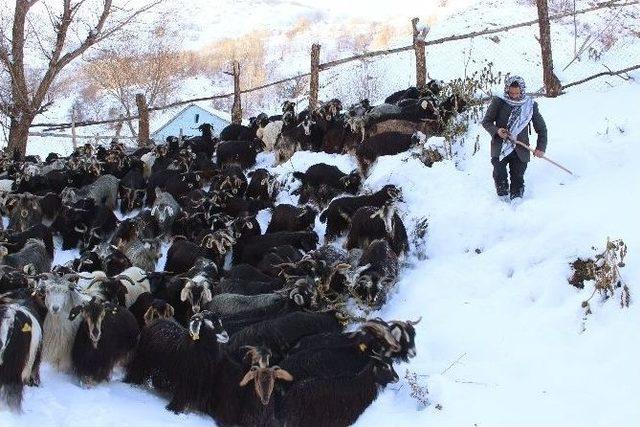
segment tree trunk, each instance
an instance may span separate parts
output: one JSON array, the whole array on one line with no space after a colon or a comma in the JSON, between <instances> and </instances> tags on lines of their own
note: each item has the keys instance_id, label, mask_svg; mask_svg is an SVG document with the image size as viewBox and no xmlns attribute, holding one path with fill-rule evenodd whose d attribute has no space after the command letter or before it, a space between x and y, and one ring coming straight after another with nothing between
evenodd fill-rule
<instances>
[{"instance_id":1,"label":"tree trunk","mask_svg":"<svg viewBox=\"0 0 640 427\"><path fill-rule=\"evenodd\" d=\"M412 23L413 37L413 43L415 55L416 65L416 87L420 88L424 88L426 85L426 60L425 45L424 41L419 38L420 32L417 27L419 20L418 18L413 18L411 22Z\"/></svg>"},{"instance_id":2,"label":"tree trunk","mask_svg":"<svg viewBox=\"0 0 640 427\"><path fill-rule=\"evenodd\" d=\"M232 123L237 124L241 124L242 122L241 93L240 84L240 66L237 60L233 62L234 95L232 110Z\"/></svg>"},{"instance_id":3,"label":"tree trunk","mask_svg":"<svg viewBox=\"0 0 640 427\"><path fill-rule=\"evenodd\" d=\"M34 118L27 115L22 115L19 120L11 118L9 135L8 152L17 159L23 159L26 153L26 149L28 140L29 128Z\"/></svg>"},{"instance_id":4,"label":"tree trunk","mask_svg":"<svg viewBox=\"0 0 640 427\"><path fill-rule=\"evenodd\" d=\"M313 110L316 108L318 100L319 82L319 67L320 45L315 43L313 43L311 51L311 71L310 82L309 105L309 110Z\"/></svg>"},{"instance_id":5,"label":"tree trunk","mask_svg":"<svg viewBox=\"0 0 640 427\"><path fill-rule=\"evenodd\" d=\"M549 97L555 97L559 95L561 90L561 84L553 70L553 64L551 42L549 16L547 0L536 0L539 20L540 38L541 51L543 71L543 78L546 94Z\"/></svg>"},{"instance_id":6,"label":"tree trunk","mask_svg":"<svg viewBox=\"0 0 640 427\"><path fill-rule=\"evenodd\" d=\"M147 145L149 141L149 113L145 95L138 93L135 97L138 110L139 119L138 136L138 143L139 147L143 147Z\"/></svg>"}]
</instances>

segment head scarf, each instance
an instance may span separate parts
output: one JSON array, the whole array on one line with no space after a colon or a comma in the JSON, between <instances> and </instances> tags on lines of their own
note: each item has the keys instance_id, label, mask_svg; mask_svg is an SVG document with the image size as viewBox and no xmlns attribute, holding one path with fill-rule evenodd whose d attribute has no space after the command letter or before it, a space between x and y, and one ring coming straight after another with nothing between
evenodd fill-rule
<instances>
[{"instance_id":1,"label":"head scarf","mask_svg":"<svg viewBox=\"0 0 640 427\"><path fill-rule=\"evenodd\" d=\"M515 139L531 120L533 112L533 98L525 93L526 85L522 77L514 75L506 78L504 87L503 100L512 106L506 129L509 131L510 137ZM515 143L508 139L503 142L499 160L501 160L512 152L515 148ZM521 94L519 98L514 100L510 98L508 92L509 88L515 81L521 89Z\"/></svg>"}]
</instances>

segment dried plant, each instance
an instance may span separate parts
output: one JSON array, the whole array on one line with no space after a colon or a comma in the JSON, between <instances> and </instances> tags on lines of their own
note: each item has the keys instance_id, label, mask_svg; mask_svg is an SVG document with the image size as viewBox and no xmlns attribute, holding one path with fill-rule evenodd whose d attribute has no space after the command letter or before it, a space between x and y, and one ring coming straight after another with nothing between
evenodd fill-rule
<instances>
[{"instance_id":1,"label":"dried plant","mask_svg":"<svg viewBox=\"0 0 640 427\"><path fill-rule=\"evenodd\" d=\"M414 372L412 372L407 369L404 377L411 390L409 395L418 403L419 409L423 409L430 405L430 401L428 397L429 392L427 386L419 384L418 379L418 375Z\"/></svg>"},{"instance_id":2,"label":"dried plant","mask_svg":"<svg viewBox=\"0 0 640 427\"><path fill-rule=\"evenodd\" d=\"M462 113L456 115L446 123L440 123L443 127L442 135L445 140L446 159L454 159L457 155L458 149L463 147L470 124L480 122L483 118L486 106L485 101L492 93L492 87L501 82L504 77L501 71L494 71L492 62L487 62L483 68L475 71L468 76L465 71L465 77L455 79L445 84L439 96L441 102L451 95L455 95L468 104ZM477 139L473 155L477 152Z\"/></svg>"},{"instance_id":3,"label":"dried plant","mask_svg":"<svg viewBox=\"0 0 640 427\"><path fill-rule=\"evenodd\" d=\"M413 247L416 255L419 260L423 260L426 259L426 239L428 228L429 223L427 217L416 218L416 223L411 234L411 247Z\"/></svg>"},{"instance_id":4,"label":"dried plant","mask_svg":"<svg viewBox=\"0 0 640 427\"><path fill-rule=\"evenodd\" d=\"M624 260L627 254L627 247L623 240L619 239L611 241L608 237L606 246L603 252L596 254L592 260L584 261L580 267L587 270L585 276L592 279L594 283L594 289L591 295L587 300L583 301L582 306L585 310L585 316L592 313L591 308L590 301L596 293L599 293L604 301L608 300L616 295L616 289L621 289L619 297L619 303L621 308L629 307L631 300L630 291L628 286L623 279L620 271L625 265Z\"/></svg>"}]
</instances>

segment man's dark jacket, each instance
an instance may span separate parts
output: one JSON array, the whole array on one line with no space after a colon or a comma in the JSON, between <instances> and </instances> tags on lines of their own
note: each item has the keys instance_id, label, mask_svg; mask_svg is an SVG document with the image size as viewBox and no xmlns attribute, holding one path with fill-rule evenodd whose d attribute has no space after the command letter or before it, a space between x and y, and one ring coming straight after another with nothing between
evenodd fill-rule
<instances>
[{"instance_id":1,"label":"man's dark jacket","mask_svg":"<svg viewBox=\"0 0 640 427\"><path fill-rule=\"evenodd\" d=\"M511 111L513 107L501 98L494 96L488 108L482 123L482 125L492 137L491 146L491 157L499 157L503 140L498 136L497 131L500 128L506 128ZM537 144L536 149L546 152L547 140L547 132L545 123L538 109L538 104L534 102L533 109L533 113L531 121L537 135ZM520 146L516 145L516 153L521 161L526 162L530 161L530 151ZM529 145L528 125L518 135L517 140Z\"/></svg>"}]
</instances>

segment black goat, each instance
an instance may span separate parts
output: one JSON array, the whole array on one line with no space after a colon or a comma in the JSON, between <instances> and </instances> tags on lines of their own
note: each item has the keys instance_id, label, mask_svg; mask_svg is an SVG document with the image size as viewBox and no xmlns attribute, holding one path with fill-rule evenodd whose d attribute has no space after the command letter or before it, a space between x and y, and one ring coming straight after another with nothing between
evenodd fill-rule
<instances>
[{"instance_id":1,"label":"black goat","mask_svg":"<svg viewBox=\"0 0 640 427\"><path fill-rule=\"evenodd\" d=\"M41 323L32 312L23 305L15 303L1 303L0 308L0 397L9 408L20 412L23 396L23 388L25 384L39 385L39 369L41 358L43 334Z\"/></svg>"},{"instance_id":2,"label":"black goat","mask_svg":"<svg viewBox=\"0 0 640 427\"><path fill-rule=\"evenodd\" d=\"M315 313L296 311L277 318L250 325L233 335L228 345L229 352L237 358L242 358L242 349L246 346L263 346L271 350L275 361L282 359L287 352L291 348L303 337L320 333L341 331L342 327L334 312L322 313Z\"/></svg>"},{"instance_id":3,"label":"black goat","mask_svg":"<svg viewBox=\"0 0 640 427\"><path fill-rule=\"evenodd\" d=\"M398 381L398 377L389 360L373 358L359 371L328 378L318 377L300 381L294 381L286 392L278 406L280 410L277 414L277 418L283 425L298 426L347 426L352 425L370 404L377 398L379 391L387 385Z\"/></svg>"},{"instance_id":4,"label":"black goat","mask_svg":"<svg viewBox=\"0 0 640 427\"><path fill-rule=\"evenodd\" d=\"M258 152L262 151L262 142L258 140L240 140L238 141L224 141L219 144L216 151L216 163L219 168L226 164L232 164L239 165L241 168L246 169L256 164L256 157Z\"/></svg>"},{"instance_id":5,"label":"black goat","mask_svg":"<svg viewBox=\"0 0 640 427\"><path fill-rule=\"evenodd\" d=\"M399 188L393 185L387 185L375 193L368 195L349 197L344 197L333 200L326 209L320 216L320 221L327 223L325 235L325 241L329 242L335 239L344 231L348 228L351 222L351 218L358 208L365 206L381 207L390 202L401 200L402 192Z\"/></svg>"},{"instance_id":6,"label":"black goat","mask_svg":"<svg viewBox=\"0 0 640 427\"><path fill-rule=\"evenodd\" d=\"M274 202L277 192L277 179L273 176L265 169L257 169L248 173L248 177L251 179L246 190L246 198L255 199L271 204Z\"/></svg>"},{"instance_id":7,"label":"black goat","mask_svg":"<svg viewBox=\"0 0 640 427\"><path fill-rule=\"evenodd\" d=\"M286 231L291 232L312 230L314 225L316 216L318 213L315 209L309 206L299 207L287 204L278 204L272 211L272 216L268 227L265 233L270 233L282 231Z\"/></svg>"},{"instance_id":8,"label":"black goat","mask_svg":"<svg viewBox=\"0 0 640 427\"><path fill-rule=\"evenodd\" d=\"M362 179L357 169L348 174L344 173L334 166L323 163L319 163L309 167L306 172L294 172L293 177L300 180L303 183L298 191L300 196L299 203L303 204L311 200L322 206L334 197L343 192L349 193L355 195L360 190Z\"/></svg>"},{"instance_id":9,"label":"black goat","mask_svg":"<svg viewBox=\"0 0 640 427\"><path fill-rule=\"evenodd\" d=\"M71 354L74 373L78 375L84 384L91 385L108 380L113 369L118 363L125 362L134 349L139 331L139 327L133 314L123 307L118 306L110 302L101 302L94 298L89 302L73 308L69 315L69 320L73 320L80 314L85 318L77 331Z\"/></svg>"},{"instance_id":10,"label":"black goat","mask_svg":"<svg viewBox=\"0 0 640 427\"><path fill-rule=\"evenodd\" d=\"M279 246L288 245L292 246L297 249L308 251L316 248L319 239L316 233L312 231L287 232L281 231L252 237L247 239L243 242L241 247L234 247L233 257L234 263L242 262L253 265L257 265L269 249Z\"/></svg>"},{"instance_id":11,"label":"black goat","mask_svg":"<svg viewBox=\"0 0 640 427\"><path fill-rule=\"evenodd\" d=\"M353 215L346 245L347 250L358 248L365 250L373 240L380 239L386 239L398 257L404 255L408 252L409 244L406 229L393 203L387 203L381 208L366 206L359 208Z\"/></svg>"},{"instance_id":12,"label":"black goat","mask_svg":"<svg viewBox=\"0 0 640 427\"><path fill-rule=\"evenodd\" d=\"M138 324L141 329L156 320L161 319L171 319L174 315L174 310L172 306L165 301L157 298L147 291L139 295L134 304L129 307L129 311L133 314Z\"/></svg>"},{"instance_id":13,"label":"black goat","mask_svg":"<svg viewBox=\"0 0 640 427\"><path fill-rule=\"evenodd\" d=\"M397 256L386 240L381 239L379 240L374 240L364 251L361 257L352 282L353 291L360 299L364 303L372 307L380 307L385 301L390 288L396 283L399 268Z\"/></svg>"},{"instance_id":14,"label":"black goat","mask_svg":"<svg viewBox=\"0 0 640 427\"><path fill-rule=\"evenodd\" d=\"M53 239L50 228L43 224L37 224L22 232L11 233L4 231L0 231L0 245L7 247L10 253L14 253L23 248L29 238L38 239L44 242L49 257L53 259L54 254Z\"/></svg>"}]
</instances>

